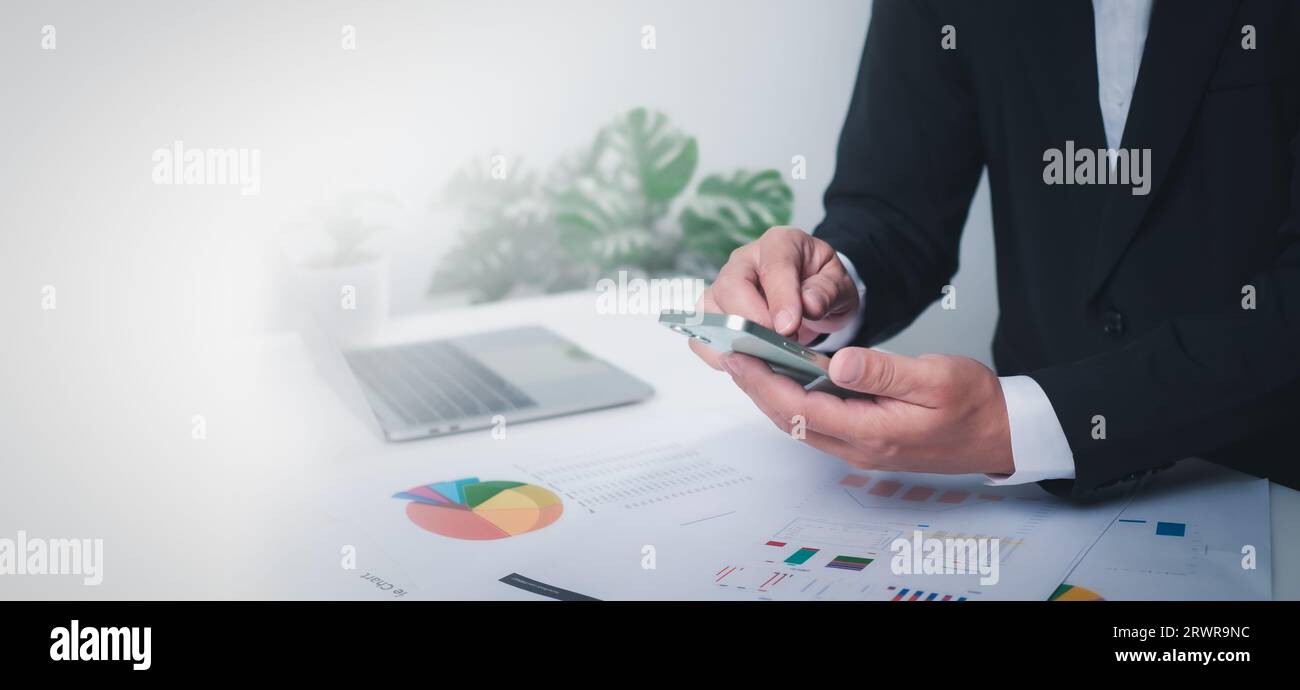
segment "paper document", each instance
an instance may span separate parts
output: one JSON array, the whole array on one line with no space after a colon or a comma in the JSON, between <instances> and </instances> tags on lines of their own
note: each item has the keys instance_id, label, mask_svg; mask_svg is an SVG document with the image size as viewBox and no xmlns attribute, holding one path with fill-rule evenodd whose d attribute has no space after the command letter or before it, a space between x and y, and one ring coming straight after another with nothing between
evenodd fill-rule
<instances>
[{"instance_id":1,"label":"paper document","mask_svg":"<svg viewBox=\"0 0 1300 690\"><path fill-rule=\"evenodd\" d=\"M1150 477L1130 504L1068 576L1053 598L1059 600L1267 600L1272 599L1269 482L1200 460L1184 460L1171 469Z\"/></svg>"},{"instance_id":2,"label":"paper document","mask_svg":"<svg viewBox=\"0 0 1300 690\"><path fill-rule=\"evenodd\" d=\"M338 591L407 598L506 598L868 600L951 602L1000 599L1086 598L1090 592L1108 598L1267 598L1270 594L1266 483L1190 465L1157 476L1137 494L1086 507L1052 496L1035 485L989 487L981 476L908 474L858 470L762 424L748 424L717 433L680 434L666 443L661 431L625 432L602 447L579 438L540 457L529 448L504 446L499 454L367 463L364 470L303 491L331 497L323 512L340 520L320 549L335 541L355 547L358 572L336 572ZM1255 545L1256 571L1241 570L1242 545ZM684 422L657 428L718 428ZM1058 596L1061 583L1072 585L1073 596Z\"/></svg>"},{"instance_id":3,"label":"paper document","mask_svg":"<svg viewBox=\"0 0 1300 690\"><path fill-rule=\"evenodd\" d=\"M1091 547L1124 506L1123 500L1081 507L1052 496L1035 485L987 487L982 476L893 473L856 470L841 463L820 468L818 484L785 510L768 512L742 544L734 544L730 555L712 562L706 583L715 597L796 600L966 601L983 599L1044 600L1055 590L1063 574ZM796 464L816 451L777 446L767 452L779 452ZM748 451L757 453L772 440L764 438Z\"/></svg>"}]
</instances>

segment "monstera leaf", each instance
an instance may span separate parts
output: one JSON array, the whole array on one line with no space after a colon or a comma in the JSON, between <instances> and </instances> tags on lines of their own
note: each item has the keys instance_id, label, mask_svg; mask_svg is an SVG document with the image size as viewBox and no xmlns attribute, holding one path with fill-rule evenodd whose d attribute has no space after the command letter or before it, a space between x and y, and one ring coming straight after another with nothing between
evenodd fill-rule
<instances>
[{"instance_id":1,"label":"monstera leaf","mask_svg":"<svg viewBox=\"0 0 1300 690\"><path fill-rule=\"evenodd\" d=\"M550 207L538 196L539 178L514 158L504 177L493 177L493 161L487 156L469 161L460 167L442 190L441 200L463 207L466 212L466 221L473 230L460 237L458 244L443 256L435 270L429 289L430 294L454 292L467 292L473 302L493 301L508 295L516 286L541 284L550 280L545 271L547 267L556 265L554 234L549 222Z\"/></svg>"},{"instance_id":2,"label":"monstera leaf","mask_svg":"<svg viewBox=\"0 0 1300 690\"><path fill-rule=\"evenodd\" d=\"M665 115L639 107L623 114L599 131L588 146L562 158L541 177L513 168L507 179L493 179L489 158L462 168L447 187L442 198L465 208L469 232L440 262L431 287L431 292L468 292L476 302L500 299L523 287L551 292L590 286L595 279L623 267L648 275L676 272L707 274L720 266L735 247L754 238L773 225L789 223L793 195L777 171L739 172L729 177L711 176L700 182L695 198L686 203L677 225L668 220L676 199L689 187L699 161L697 140L672 127Z\"/></svg>"},{"instance_id":3,"label":"monstera leaf","mask_svg":"<svg viewBox=\"0 0 1300 690\"><path fill-rule=\"evenodd\" d=\"M660 222L667 212L670 202L688 186L698 161L697 141L672 128L664 115L639 108L626 113L601 130L588 150L562 161L546 185L554 192L555 220L562 246L575 258L602 272L622 267L656 268L671 263L676 238Z\"/></svg>"},{"instance_id":4,"label":"monstera leaf","mask_svg":"<svg viewBox=\"0 0 1300 690\"><path fill-rule=\"evenodd\" d=\"M609 180L594 176L580 178L569 190L555 198L555 222L562 247L572 257L601 269L607 269L630 265L640 265L656 244L657 238L653 227L647 222L644 199L632 191Z\"/></svg>"},{"instance_id":5,"label":"monstera leaf","mask_svg":"<svg viewBox=\"0 0 1300 690\"><path fill-rule=\"evenodd\" d=\"M519 285L532 286L553 282L553 277L547 272L561 264L556 249L547 206L535 199L524 197L504 206L478 212L473 231L462 236L459 243L442 258L434 273L429 290L430 294L462 292L468 293L472 302L495 301L506 296Z\"/></svg>"},{"instance_id":6,"label":"monstera leaf","mask_svg":"<svg viewBox=\"0 0 1300 690\"><path fill-rule=\"evenodd\" d=\"M506 175L499 179L492 176L494 162L486 156L468 162L461 166L447 184L442 193L443 200L464 207L472 213L493 215L505 207L534 196L537 185L537 176L525 168L521 162L514 158L508 159L513 164L505 169Z\"/></svg>"},{"instance_id":7,"label":"monstera leaf","mask_svg":"<svg viewBox=\"0 0 1300 690\"><path fill-rule=\"evenodd\" d=\"M601 161L608 149L607 143L608 139L606 129L601 129L590 145L561 157L546 174L542 187L545 194L554 198L572 190L579 180L590 177L602 176Z\"/></svg>"},{"instance_id":8,"label":"monstera leaf","mask_svg":"<svg viewBox=\"0 0 1300 690\"><path fill-rule=\"evenodd\" d=\"M791 219L793 195L777 170L766 170L755 173L739 171L730 177L708 176L700 183L696 195L682 211L681 222L684 247L708 260L714 266L721 266L735 248L756 238L771 226L787 224Z\"/></svg>"},{"instance_id":9,"label":"monstera leaf","mask_svg":"<svg viewBox=\"0 0 1300 690\"><path fill-rule=\"evenodd\" d=\"M668 202L682 192L690 182L698 162L698 146L696 140L671 127L665 115L638 107L619 117L602 132L602 143L621 164L621 171L632 178L637 190L652 204Z\"/></svg>"}]
</instances>

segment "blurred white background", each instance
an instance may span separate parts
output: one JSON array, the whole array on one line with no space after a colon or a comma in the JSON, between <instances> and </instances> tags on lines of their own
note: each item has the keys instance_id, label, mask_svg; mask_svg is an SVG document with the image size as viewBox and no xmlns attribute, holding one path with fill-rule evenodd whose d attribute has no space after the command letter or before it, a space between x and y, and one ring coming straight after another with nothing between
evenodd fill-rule
<instances>
[{"instance_id":1,"label":"blurred white background","mask_svg":"<svg viewBox=\"0 0 1300 690\"><path fill-rule=\"evenodd\" d=\"M432 308L425 295L434 265L460 231L458 211L434 204L449 175L469 158L503 152L543 166L588 140L612 116L638 105L662 111L700 142L700 174L743 167L782 169L795 193L794 224L816 226L871 12L865 0L671 0L427 2L155 2L6 2L0 10L0 147L5 161L0 170L0 381L0 536L21 529L50 536L119 535L112 552L120 565L173 547L186 555L167 567L209 572L214 558L238 538L226 515L238 499L238 480L212 467L229 462L233 449L217 438L198 451L218 463L197 461L189 435L193 411L238 405L258 388L227 343L242 333L287 327L290 303L278 277L277 236L347 190L373 190L402 202L380 220L390 228L381 240L391 256L391 306L397 315ZM963 242L958 311L932 310L888 347L907 353L951 352L987 360L996 310L987 193L980 188ZM159 186L151 183L152 152L179 140L192 147L261 149L261 194L242 197L234 186ZM168 571L158 583L136 581L134 595L175 591L186 575ZM789 180L790 160L797 154L807 158L807 180ZM57 310L41 310L42 287L57 288ZM342 26L356 26L356 50L341 50ZM42 26L56 27L56 50L42 50ZM645 24L656 29L656 50L640 47ZM22 595L35 582L15 581L0 596ZM197 534L210 540L202 550L184 551ZM104 595L71 589L58 596Z\"/></svg>"},{"instance_id":2,"label":"blurred white background","mask_svg":"<svg viewBox=\"0 0 1300 690\"><path fill-rule=\"evenodd\" d=\"M697 176L740 168L782 170L795 193L794 224L816 226L871 11L863 0L654 2L611 2L455 2L117 3L69 2L8 4L0 38L9 103L5 117L7 205L9 256L33 274L22 285L78 279L72 267L102 252L124 252L165 272L189 261L229 272L230 319L239 324L258 323L278 297L255 286L274 246L265 241L291 223L310 222L344 192L363 190L390 195L402 204L376 219L389 228L381 240L393 254L392 310L399 314L429 307L425 293L438 256L460 231L458 209L435 202L444 184L461 163L499 153L539 169L586 142L613 116L637 105L659 110L701 143ZM903 351L942 350L986 358L994 301L987 199L980 190L963 250L959 312L932 315L890 346ZM151 152L178 139L193 147L261 149L262 192L242 198L232 188L160 187L150 184ZM799 154L808 160L807 180L789 179L790 159ZM41 27L57 28L57 50L41 50ZM356 50L340 48L342 26L356 26ZM656 27L656 50L640 46L645 24ZM88 270L115 270L123 263L104 260Z\"/></svg>"}]
</instances>

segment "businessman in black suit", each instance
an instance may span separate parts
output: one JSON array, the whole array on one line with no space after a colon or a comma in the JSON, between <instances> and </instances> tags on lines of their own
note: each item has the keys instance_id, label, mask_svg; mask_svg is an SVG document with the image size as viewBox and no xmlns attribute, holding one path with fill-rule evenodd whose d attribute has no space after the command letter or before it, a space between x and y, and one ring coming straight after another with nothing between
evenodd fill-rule
<instances>
[{"instance_id":1,"label":"businessman in black suit","mask_svg":"<svg viewBox=\"0 0 1300 690\"><path fill-rule=\"evenodd\" d=\"M805 391L752 358L691 346L712 366L726 370L775 424L789 431L802 415L808 443L863 467L949 473L984 472L995 482L1041 481L1051 491L1083 496L1192 455L1294 486L1300 485L1300 126L1300 4L1284 0L1216 0L1194 3L1165 0L876 0L858 78L839 146L836 174L825 196L827 216L813 234L779 227L735 252L699 305L706 310L740 314L834 352L830 373L838 385L877 394L876 401L844 400ZM905 327L943 292L956 270L959 238L975 187L986 169L991 187L1000 311L993 347L998 374L969 358L935 355L912 358L867 349Z\"/></svg>"}]
</instances>

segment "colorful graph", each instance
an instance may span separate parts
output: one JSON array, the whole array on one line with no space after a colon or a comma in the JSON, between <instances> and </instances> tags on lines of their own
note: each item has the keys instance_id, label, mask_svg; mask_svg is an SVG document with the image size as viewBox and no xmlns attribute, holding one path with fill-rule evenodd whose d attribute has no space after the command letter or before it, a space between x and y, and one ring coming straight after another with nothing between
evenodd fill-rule
<instances>
[{"instance_id":1,"label":"colorful graph","mask_svg":"<svg viewBox=\"0 0 1300 690\"><path fill-rule=\"evenodd\" d=\"M898 532L896 528L874 525L862 525L814 520L796 517L768 539L752 543L746 556L715 571L712 576L716 587L733 595L768 600L795 601L828 600L861 600L875 595L873 575L880 567L865 570L882 557L874 547Z\"/></svg>"},{"instance_id":2,"label":"colorful graph","mask_svg":"<svg viewBox=\"0 0 1300 690\"><path fill-rule=\"evenodd\" d=\"M1049 601L1104 601L1104 598L1095 592L1085 588L1063 583L1056 590L1049 598Z\"/></svg>"},{"instance_id":3,"label":"colorful graph","mask_svg":"<svg viewBox=\"0 0 1300 690\"><path fill-rule=\"evenodd\" d=\"M394 498L407 500L406 514L413 523L429 532L458 539L471 540L501 539L541 529L555 522L563 513L563 505L558 496L546 489L535 485L511 481L481 481L475 477L418 486L395 494Z\"/></svg>"},{"instance_id":4,"label":"colorful graph","mask_svg":"<svg viewBox=\"0 0 1300 690\"><path fill-rule=\"evenodd\" d=\"M890 595L890 601L967 601L969 596L949 593L943 593L895 586L891 585L885 589Z\"/></svg>"},{"instance_id":5,"label":"colorful graph","mask_svg":"<svg viewBox=\"0 0 1300 690\"><path fill-rule=\"evenodd\" d=\"M827 563L825 567L845 570L858 571L864 570L866 566L873 562L873 559L853 556L839 555Z\"/></svg>"}]
</instances>

